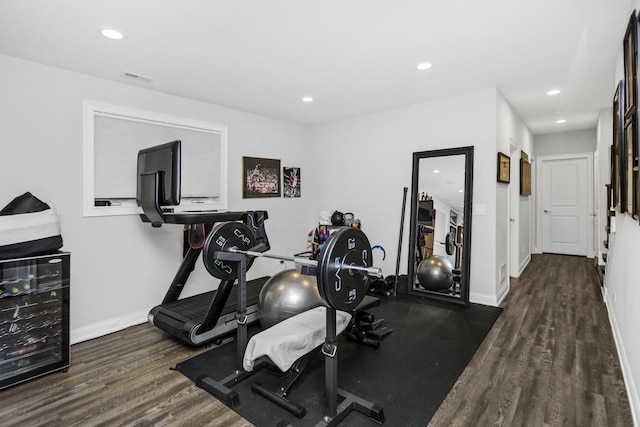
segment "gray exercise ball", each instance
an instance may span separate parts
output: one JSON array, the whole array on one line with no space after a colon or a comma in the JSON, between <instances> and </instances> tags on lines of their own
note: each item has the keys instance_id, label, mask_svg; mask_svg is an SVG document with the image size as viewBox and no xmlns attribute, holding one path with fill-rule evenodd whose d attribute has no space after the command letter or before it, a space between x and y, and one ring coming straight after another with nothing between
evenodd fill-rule
<instances>
[{"instance_id":1,"label":"gray exercise ball","mask_svg":"<svg viewBox=\"0 0 640 427\"><path fill-rule=\"evenodd\" d=\"M435 291L444 290L450 288L453 282L453 268L451 263L447 258L436 255L432 255L421 262L418 267L417 272L417 277L421 286L426 289Z\"/></svg>"},{"instance_id":2,"label":"gray exercise ball","mask_svg":"<svg viewBox=\"0 0 640 427\"><path fill-rule=\"evenodd\" d=\"M281 271L273 275L264 285L259 295L258 306L258 313L261 325L265 329L270 327L281 321L300 313L323 304L317 285L316 277L300 273L298 269L291 269Z\"/></svg>"}]
</instances>

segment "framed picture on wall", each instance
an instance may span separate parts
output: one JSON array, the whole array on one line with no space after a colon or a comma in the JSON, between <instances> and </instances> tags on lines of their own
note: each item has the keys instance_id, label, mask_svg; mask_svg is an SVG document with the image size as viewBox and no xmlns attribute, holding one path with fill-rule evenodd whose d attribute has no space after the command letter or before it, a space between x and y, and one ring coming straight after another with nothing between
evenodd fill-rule
<instances>
[{"instance_id":1,"label":"framed picture on wall","mask_svg":"<svg viewBox=\"0 0 640 427\"><path fill-rule=\"evenodd\" d=\"M627 213L632 215L636 219L640 219L640 186L639 155L638 126L638 115L636 111L627 121L625 128L626 156L626 178L627 182L626 197Z\"/></svg>"},{"instance_id":2,"label":"framed picture on wall","mask_svg":"<svg viewBox=\"0 0 640 427\"><path fill-rule=\"evenodd\" d=\"M624 124L622 95L624 91L624 81L620 80L616 89L613 100L613 132L611 156L611 175L610 179L612 199L611 207L621 212L621 157L622 159L621 151L623 144L624 133L623 135Z\"/></svg>"},{"instance_id":3,"label":"framed picture on wall","mask_svg":"<svg viewBox=\"0 0 640 427\"><path fill-rule=\"evenodd\" d=\"M638 23L635 10L630 17L623 41L625 91L624 116L627 121L637 111L637 39Z\"/></svg>"},{"instance_id":4,"label":"framed picture on wall","mask_svg":"<svg viewBox=\"0 0 640 427\"><path fill-rule=\"evenodd\" d=\"M521 157L520 162L520 195L527 196L531 196L531 164L527 161Z\"/></svg>"},{"instance_id":5,"label":"framed picture on wall","mask_svg":"<svg viewBox=\"0 0 640 427\"><path fill-rule=\"evenodd\" d=\"M635 209L634 196L637 187L634 181L634 168L634 158L638 150L633 148L637 145L637 127L634 113L631 118L626 121L624 134L625 138L624 150L623 157L624 165L622 178L624 182L624 197L621 197L623 204L623 211L631 215L636 215Z\"/></svg>"},{"instance_id":6,"label":"framed picture on wall","mask_svg":"<svg viewBox=\"0 0 640 427\"><path fill-rule=\"evenodd\" d=\"M634 133L635 137L633 153L633 170L632 174L634 194L633 197L634 203L633 201L634 206L633 215L635 219L640 221L640 179L639 156L639 148L640 142L638 136L637 129ZM637 125L637 119L636 122Z\"/></svg>"},{"instance_id":7,"label":"framed picture on wall","mask_svg":"<svg viewBox=\"0 0 640 427\"><path fill-rule=\"evenodd\" d=\"M283 196L286 198L297 198L301 197L301 171L299 167L283 167Z\"/></svg>"},{"instance_id":8,"label":"framed picture on wall","mask_svg":"<svg viewBox=\"0 0 640 427\"><path fill-rule=\"evenodd\" d=\"M497 170L498 168L497 178L497 182L504 183L510 183L510 157L503 153L499 152L498 151Z\"/></svg>"},{"instance_id":9,"label":"framed picture on wall","mask_svg":"<svg viewBox=\"0 0 640 427\"><path fill-rule=\"evenodd\" d=\"M269 159L263 158L243 157L243 166L242 170L243 176L243 198L281 197L281 168L279 159Z\"/></svg>"}]
</instances>

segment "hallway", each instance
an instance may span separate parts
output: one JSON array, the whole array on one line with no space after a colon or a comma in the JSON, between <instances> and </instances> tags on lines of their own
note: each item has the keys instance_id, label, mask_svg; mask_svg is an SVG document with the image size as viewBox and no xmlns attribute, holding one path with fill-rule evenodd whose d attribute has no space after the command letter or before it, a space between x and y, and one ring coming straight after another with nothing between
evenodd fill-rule
<instances>
[{"instance_id":1,"label":"hallway","mask_svg":"<svg viewBox=\"0 0 640 427\"><path fill-rule=\"evenodd\" d=\"M543 254L533 256L530 263L520 278L511 280L511 290L502 305L504 311L483 343L431 421L428 426L632 426L633 422L626 391L607 313L602 297L593 260L581 257Z\"/></svg>"}]
</instances>

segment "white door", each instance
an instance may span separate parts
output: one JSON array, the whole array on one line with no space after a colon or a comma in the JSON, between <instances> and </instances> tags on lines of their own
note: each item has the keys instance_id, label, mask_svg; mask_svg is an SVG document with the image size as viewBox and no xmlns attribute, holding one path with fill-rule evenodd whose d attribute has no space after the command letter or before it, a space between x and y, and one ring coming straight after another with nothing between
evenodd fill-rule
<instances>
[{"instance_id":1,"label":"white door","mask_svg":"<svg viewBox=\"0 0 640 427\"><path fill-rule=\"evenodd\" d=\"M588 165L590 160L586 157L562 159L545 159L542 163L542 218L543 252L587 256L587 235L591 233L588 215L589 180Z\"/></svg>"},{"instance_id":2,"label":"white door","mask_svg":"<svg viewBox=\"0 0 640 427\"><path fill-rule=\"evenodd\" d=\"M508 227L509 233L509 277L519 277L520 264L519 243L520 245L519 226L520 213L519 210L520 192L519 183L520 171L519 160L521 156L521 152L519 147L514 142L510 137L510 183L508 187L508 201L509 223Z\"/></svg>"}]
</instances>

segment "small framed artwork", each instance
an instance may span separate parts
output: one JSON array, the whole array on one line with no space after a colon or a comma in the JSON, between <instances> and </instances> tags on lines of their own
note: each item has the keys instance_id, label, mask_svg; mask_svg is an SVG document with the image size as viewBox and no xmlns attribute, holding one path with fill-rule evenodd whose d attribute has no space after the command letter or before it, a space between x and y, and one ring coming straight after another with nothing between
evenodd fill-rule
<instances>
[{"instance_id":1,"label":"small framed artwork","mask_svg":"<svg viewBox=\"0 0 640 427\"><path fill-rule=\"evenodd\" d=\"M627 121L637 111L637 76L636 72L637 68L637 27L638 23L635 10L630 17L624 37L623 45L624 59L625 93L624 116Z\"/></svg>"},{"instance_id":2,"label":"small framed artwork","mask_svg":"<svg viewBox=\"0 0 640 427\"><path fill-rule=\"evenodd\" d=\"M636 141L637 134L636 130L635 113L630 121L628 119L625 129L624 166L624 174L622 178L624 181L624 197L621 197L623 204L623 212L625 212L632 216L637 214L635 206L634 194L636 186L634 180L635 173L634 172L636 150L634 148Z\"/></svg>"},{"instance_id":3,"label":"small framed artwork","mask_svg":"<svg viewBox=\"0 0 640 427\"><path fill-rule=\"evenodd\" d=\"M281 197L281 167L279 159L269 159L263 158L243 157L243 198Z\"/></svg>"},{"instance_id":4,"label":"small framed artwork","mask_svg":"<svg viewBox=\"0 0 640 427\"><path fill-rule=\"evenodd\" d=\"M451 210L450 211L450 224L454 226L457 225L458 216L457 213Z\"/></svg>"},{"instance_id":5,"label":"small framed artwork","mask_svg":"<svg viewBox=\"0 0 640 427\"><path fill-rule=\"evenodd\" d=\"M622 157L621 152L623 146L624 136L623 131L624 127L623 108L623 102L622 95L624 91L624 81L621 80L618 84L613 100L613 140L611 152L611 175L610 179L612 199L611 207L621 212L621 205L622 181L621 176L622 166L621 161Z\"/></svg>"},{"instance_id":6,"label":"small framed artwork","mask_svg":"<svg viewBox=\"0 0 640 427\"><path fill-rule=\"evenodd\" d=\"M283 167L283 196L286 198L297 198L301 197L301 172L300 168L296 167Z\"/></svg>"},{"instance_id":7,"label":"small framed artwork","mask_svg":"<svg viewBox=\"0 0 640 427\"><path fill-rule=\"evenodd\" d=\"M627 121L625 125L624 140L624 151L623 158L624 164L623 168L624 172L621 176L624 182L622 184L624 194L621 198L623 205L623 211L637 219L640 219L640 184L639 155L637 121L638 120L637 113L634 113Z\"/></svg>"},{"instance_id":8,"label":"small framed artwork","mask_svg":"<svg viewBox=\"0 0 640 427\"><path fill-rule=\"evenodd\" d=\"M497 181L503 183L510 183L510 157L498 151L498 159L497 166L498 170L497 177Z\"/></svg>"},{"instance_id":9,"label":"small framed artwork","mask_svg":"<svg viewBox=\"0 0 640 427\"><path fill-rule=\"evenodd\" d=\"M531 164L524 159L520 159L520 195L527 196L531 196Z\"/></svg>"}]
</instances>

